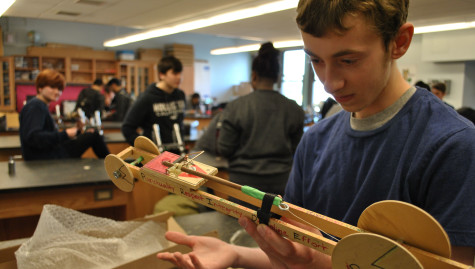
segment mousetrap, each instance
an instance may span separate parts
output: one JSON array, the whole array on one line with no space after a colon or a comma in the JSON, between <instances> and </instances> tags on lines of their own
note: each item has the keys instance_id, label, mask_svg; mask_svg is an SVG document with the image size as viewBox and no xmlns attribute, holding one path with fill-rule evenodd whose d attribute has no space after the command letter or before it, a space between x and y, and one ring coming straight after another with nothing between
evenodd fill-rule
<instances>
[{"instance_id":1,"label":"mousetrap","mask_svg":"<svg viewBox=\"0 0 475 269\"><path fill-rule=\"evenodd\" d=\"M473 268L450 259L451 247L447 234L438 222L426 212L410 204L399 201L382 201L369 206L360 217L356 227L283 201L280 197L267 194L248 186L242 186L215 176L218 170L214 167L195 161L193 154L181 156L168 152L159 153L157 146L148 138L139 137L135 140L134 147L130 147L116 155L110 153L105 160L105 168L110 178L119 189L130 193L138 181L142 181L167 191L187 198L197 203L236 218L245 216L257 223L264 223L284 237L331 256L333 268L357 269L370 268L401 269L419 269L423 268L438 269ZM236 198L259 208L258 210L253 210L207 192L207 188ZM276 215L315 227L325 236L298 227L282 220ZM128 164L125 159L134 159Z\"/></svg>"}]
</instances>

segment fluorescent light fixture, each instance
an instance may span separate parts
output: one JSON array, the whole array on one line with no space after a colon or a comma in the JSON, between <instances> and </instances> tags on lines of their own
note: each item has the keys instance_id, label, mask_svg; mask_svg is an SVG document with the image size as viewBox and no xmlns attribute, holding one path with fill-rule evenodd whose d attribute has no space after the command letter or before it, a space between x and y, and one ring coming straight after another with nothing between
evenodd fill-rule
<instances>
[{"instance_id":1,"label":"fluorescent light fixture","mask_svg":"<svg viewBox=\"0 0 475 269\"><path fill-rule=\"evenodd\" d=\"M296 8L298 0L282 0L250 8L242 9L217 15L209 18L201 19L189 22L168 27L154 29L105 41L103 46L112 47L126 44L157 37L169 35L177 33L189 31L215 25L234 21L258 16L289 9Z\"/></svg>"},{"instance_id":2,"label":"fluorescent light fixture","mask_svg":"<svg viewBox=\"0 0 475 269\"><path fill-rule=\"evenodd\" d=\"M419 27L415 27L414 33L417 34L436 32L446 31L467 29L471 28L475 28L475 21L471 22L456 23L439 25ZM236 47L230 47L211 50L210 53L213 55L219 55L237 53L241 52L256 51L260 48L260 44L251 44L253 45L248 45ZM274 42L274 47L278 48L297 47L303 46L303 42L300 40L290 40L288 41Z\"/></svg>"},{"instance_id":3,"label":"fluorescent light fixture","mask_svg":"<svg viewBox=\"0 0 475 269\"><path fill-rule=\"evenodd\" d=\"M259 50L261 44L249 44L251 45L247 45L235 47L230 47L211 50L210 54L215 55L219 55L236 53L243 52L255 51ZM303 47L303 43L302 40L289 40L287 41L281 41L273 42L274 47L277 48L300 47Z\"/></svg>"},{"instance_id":4,"label":"fluorescent light fixture","mask_svg":"<svg viewBox=\"0 0 475 269\"><path fill-rule=\"evenodd\" d=\"M466 22L447 24L438 25L419 27L415 27L414 33L417 34L427 33L444 31L457 30L472 28L475 28L475 21L471 21L473 22Z\"/></svg>"},{"instance_id":5,"label":"fluorescent light fixture","mask_svg":"<svg viewBox=\"0 0 475 269\"><path fill-rule=\"evenodd\" d=\"M0 16L2 16L10 7L15 1L16 0L2 0L0 3Z\"/></svg>"}]
</instances>

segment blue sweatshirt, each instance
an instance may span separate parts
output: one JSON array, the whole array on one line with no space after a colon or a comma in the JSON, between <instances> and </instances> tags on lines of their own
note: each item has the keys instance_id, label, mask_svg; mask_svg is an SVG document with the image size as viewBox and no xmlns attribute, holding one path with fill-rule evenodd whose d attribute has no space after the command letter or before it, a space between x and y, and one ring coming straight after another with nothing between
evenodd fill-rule
<instances>
[{"instance_id":1,"label":"blue sweatshirt","mask_svg":"<svg viewBox=\"0 0 475 269\"><path fill-rule=\"evenodd\" d=\"M28 102L23 108L20 114L20 137L22 153L24 159L27 160L52 159L58 159L68 157L68 155L61 145L61 143L70 139L65 131L59 132L55 123L49 112L47 104L35 97Z\"/></svg>"}]
</instances>

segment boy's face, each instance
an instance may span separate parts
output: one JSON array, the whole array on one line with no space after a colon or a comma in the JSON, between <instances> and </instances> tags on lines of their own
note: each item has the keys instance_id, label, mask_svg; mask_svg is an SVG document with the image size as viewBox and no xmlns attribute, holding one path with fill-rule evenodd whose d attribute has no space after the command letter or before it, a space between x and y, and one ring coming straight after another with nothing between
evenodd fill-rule
<instances>
[{"instance_id":1,"label":"boy's face","mask_svg":"<svg viewBox=\"0 0 475 269\"><path fill-rule=\"evenodd\" d=\"M45 86L47 87L40 88L38 91L39 98L48 103L58 100L62 93L58 88L53 88L49 86Z\"/></svg>"},{"instance_id":2,"label":"boy's face","mask_svg":"<svg viewBox=\"0 0 475 269\"><path fill-rule=\"evenodd\" d=\"M173 89L174 89L178 88L181 82L181 72L175 72L171 69L169 69L165 74L161 73L159 74L160 76L160 80L166 84L168 88Z\"/></svg>"},{"instance_id":3,"label":"boy's face","mask_svg":"<svg viewBox=\"0 0 475 269\"><path fill-rule=\"evenodd\" d=\"M431 92L441 100L443 100L443 99L445 95L445 93L435 88L431 88Z\"/></svg>"},{"instance_id":4,"label":"boy's face","mask_svg":"<svg viewBox=\"0 0 475 269\"><path fill-rule=\"evenodd\" d=\"M347 16L344 20L345 26L349 27L349 30L339 35L330 30L324 37L315 37L302 31L302 36L305 50L310 57L315 73L323 84L326 92L332 95L335 99L346 111L353 112L356 118L364 118L379 112L388 106L387 98L391 88L391 58L385 49L382 39L367 23L362 16Z\"/></svg>"}]
</instances>

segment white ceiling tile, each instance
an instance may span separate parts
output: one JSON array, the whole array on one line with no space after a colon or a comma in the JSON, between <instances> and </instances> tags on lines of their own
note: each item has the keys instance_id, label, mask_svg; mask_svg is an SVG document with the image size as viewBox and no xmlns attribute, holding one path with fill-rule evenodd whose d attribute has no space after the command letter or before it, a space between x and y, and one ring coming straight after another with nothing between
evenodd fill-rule
<instances>
[{"instance_id":1,"label":"white ceiling tile","mask_svg":"<svg viewBox=\"0 0 475 269\"><path fill-rule=\"evenodd\" d=\"M8 16L72 21L144 29L174 23L182 22L202 16L206 17L234 9L270 2L273 0L100 0L105 3L99 6L82 4L77 3L78 0L17 0L14 4L4 15ZM295 23L295 10L288 10L254 18L218 25L196 30L194 32L225 36L242 37L263 40L281 40L291 38L301 38ZM448 22L469 21L475 21L475 0L411 0L409 20L418 26ZM77 12L81 14L76 17L62 16L55 14L59 11Z\"/></svg>"}]
</instances>

